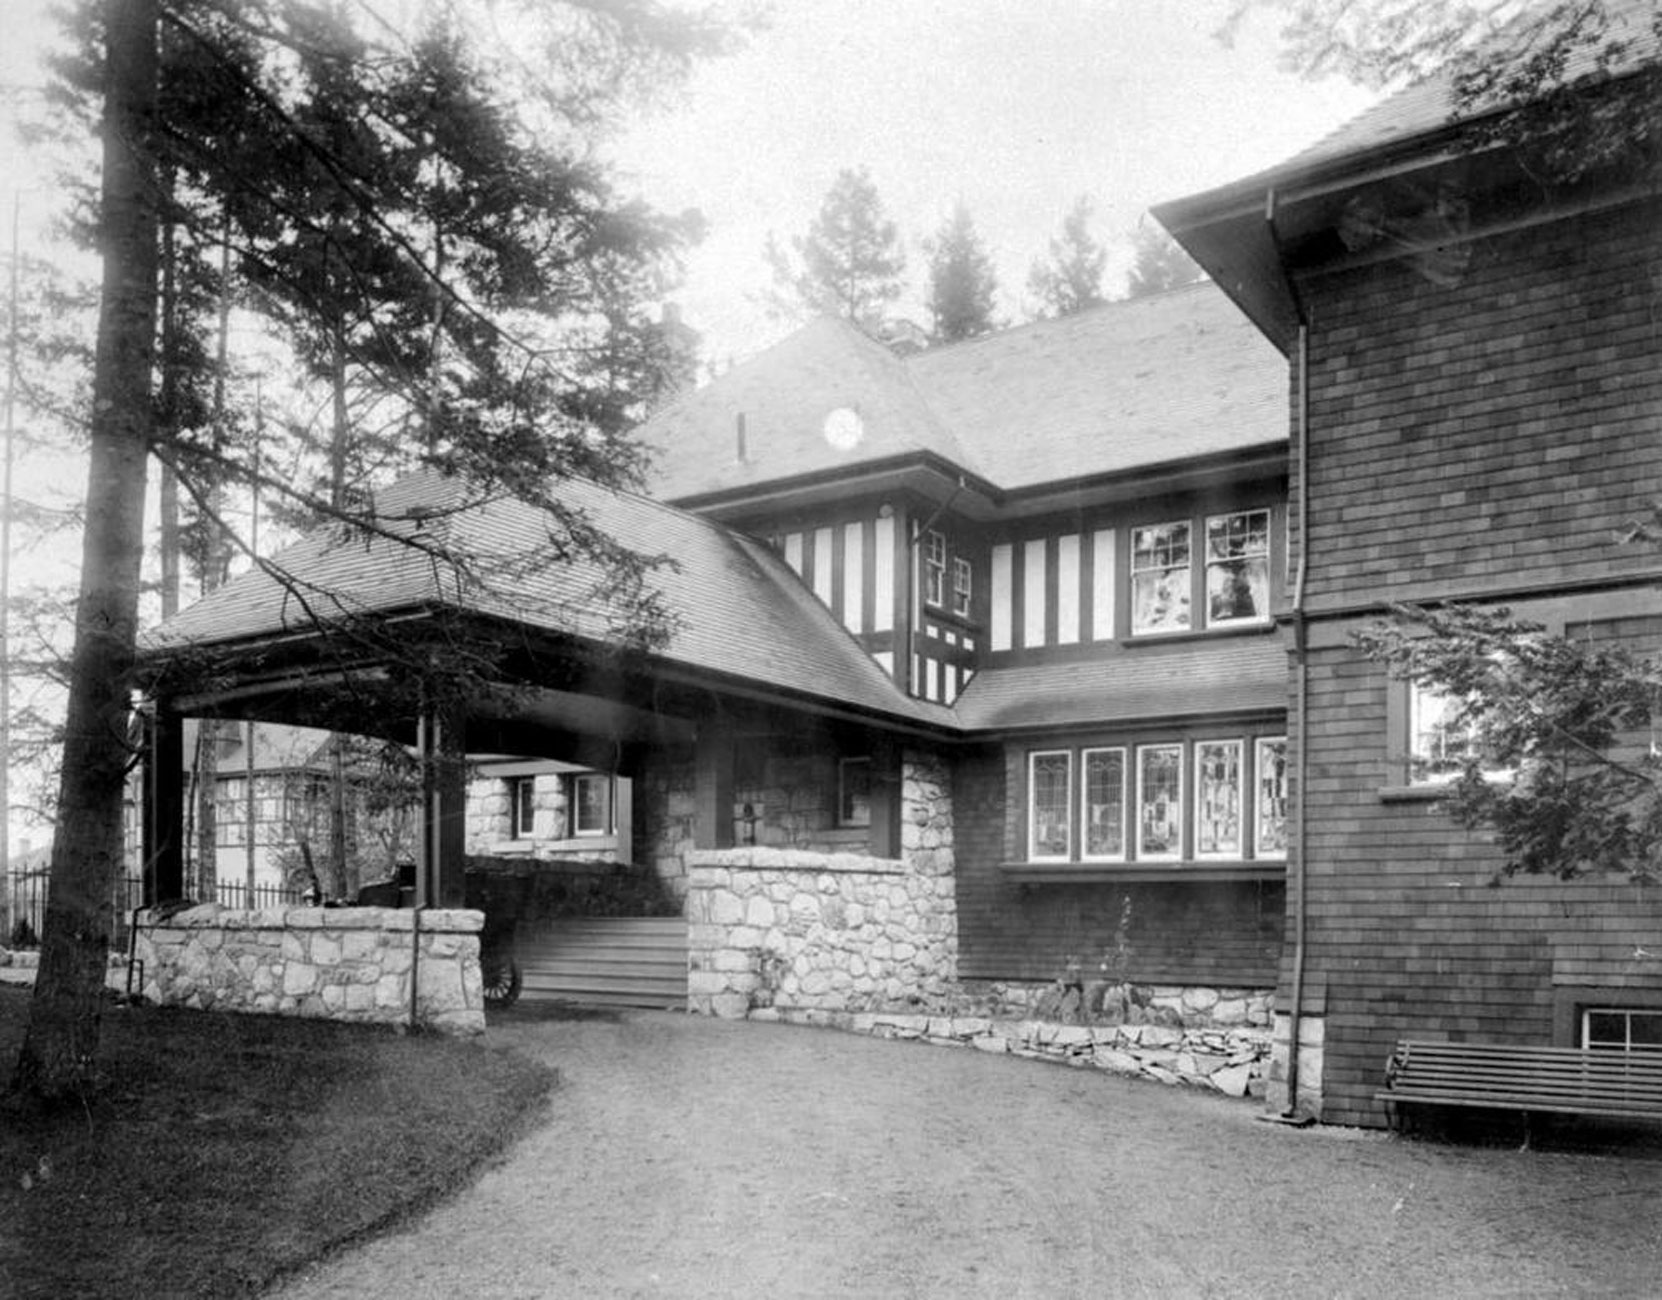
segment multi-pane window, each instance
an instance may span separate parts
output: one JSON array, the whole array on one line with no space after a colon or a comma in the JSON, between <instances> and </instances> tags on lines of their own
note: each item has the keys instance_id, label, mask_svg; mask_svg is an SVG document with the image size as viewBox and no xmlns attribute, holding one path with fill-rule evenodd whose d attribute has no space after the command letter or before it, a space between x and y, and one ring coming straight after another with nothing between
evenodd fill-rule
<instances>
[{"instance_id":1,"label":"multi-pane window","mask_svg":"<svg viewBox=\"0 0 1662 1300\"><path fill-rule=\"evenodd\" d=\"M1126 775L1125 750L1121 748L1085 749L1082 754L1082 856L1089 859L1104 860L1123 859L1126 853L1125 796Z\"/></svg>"},{"instance_id":2,"label":"multi-pane window","mask_svg":"<svg viewBox=\"0 0 1662 1300\"><path fill-rule=\"evenodd\" d=\"M1429 784L1449 781L1458 776L1475 750L1476 740L1473 728L1460 720L1461 701L1417 684L1410 686L1409 729L1410 779L1415 783Z\"/></svg>"},{"instance_id":3,"label":"multi-pane window","mask_svg":"<svg viewBox=\"0 0 1662 1300\"><path fill-rule=\"evenodd\" d=\"M1179 744L1140 745L1137 750L1137 855L1143 860L1176 859L1183 855L1183 746Z\"/></svg>"},{"instance_id":4,"label":"multi-pane window","mask_svg":"<svg viewBox=\"0 0 1662 1300\"><path fill-rule=\"evenodd\" d=\"M611 833L611 777L598 773L586 773L572 777L570 785L570 833L572 837L603 836Z\"/></svg>"},{"instance_id":5,"label":"multi-pane window","mask_svg":"<svg viewBox=\"0 0 1662 1300\"><path fill-rule=\"evenodd\" d=\"M1582 1015L1582 1045L1587 1048L1598 1048L1614 1050L1662 1050L1662 1010L1617 1008L1587 1008Z\"/></svg>"},{"instance_id":6,"label":"multi-pane window","mask_svg":"<svg viewBox=\"0 0 1662 1300\"><path fill-rule=\"evenodd\" d=\"M1238 858L1242 856L1242 743L1237 740L1200 742L1195 747L1195 836L1197 857Z\"/></svg>"},{"instance_id":7,"label":"multi-pane window","mask_svg":"<svg viewBox=\"0 0 1662 1300\"><path fill-rule=\"evenodd\" d=\"M839 765L838 825L842 827L865 827L871 825L871 809L870 802L872 763L869 757L840 759Z\"/></svg>"},{"instance_id":8,"label":"multi-pane window","mask_svg":"<svg viewBox=\"0 0 1662 1300\"><path fill-rule=\"evenodd\" d=\"M1066 860L1071 856L1072 842L1072 751L1045 751L1029 755L1029 789L1028 812L1030 860Z\"/></svg>"},{"instance_id":9,"label":"multi-pane window","mask_svg":"<svg viewBox=\"0 0 1662 1300\"><path fill-rule=\"evenodd\" d=\"M1267 737L1256 740L1255 753L1256 806L1255 811L1255 856L1261 858L1285 857L1287 850L1287 837L1289 798L1289 772L1286 737Z\"/></svg>"},{"instance_id":10,"label":"multi-pane window","mask_svg":"<svg viewBox=\"0 0 1662 1300\"><path fill-rule=\"evenodd\" d=\"M1234 737L1032 751L1027 754L1027 860L1035 862L1138 863L1280 861L1287 853L1289 771L1285 736Z\"/></svg>"},{"instance_id":11,"label":"multi-pane window","mask_svg":"<svg viewBox=\"0 0 1662 1300\"><path fill-rule=\"evenodd\" d=\"M953 565L952 613L966 618L970 615L973 590L973 569L970 561L962 557L954 557Z\"/></svg>"},{"instance_id":12,"label":"multi-pane window","mask_svg":"<svg viewBox=\"0 0 1662 1300\"><path fill-rule=\"evenodd\" d=\"M944 534L932 529L925 532L923 549L924 569L924 591L926 604L938 607L945 605L947 565L947 542Z\"/></svg>"},{"instance_id":13,"label":"multi-pane window","mask_svg":"<svg viewBox=\"0 0 1662 1300\"><path fill-rule=\"evenodd\" d=\"M510 812L509 836L513 839L529 839L534 837L536 794L535 779L529 776L510 778L508 785Z\"/></svg>"},{"instance_id":14,"label":"multi-pane window","mask_svg":"<svg viewBox=\"0 0 1662 1300\"><path fill-rule=\"evenodd\" d=\"M1149 633L1187 630L1191 625L1191 526L1186 521L1132 529L1131 585L1132 633Z\"/></svg>"},{"instance_id":15,"label":"multi-pane window","mask_svg":"<svg viewBox=\"0 0 1662 1300\"><path fill-rule=\"evenodd\" d=\"M1267 620L1269 613L1270 511L1254 510L1206 519L1206 625L1222 626Z\"/></svg>"}]
</instances>

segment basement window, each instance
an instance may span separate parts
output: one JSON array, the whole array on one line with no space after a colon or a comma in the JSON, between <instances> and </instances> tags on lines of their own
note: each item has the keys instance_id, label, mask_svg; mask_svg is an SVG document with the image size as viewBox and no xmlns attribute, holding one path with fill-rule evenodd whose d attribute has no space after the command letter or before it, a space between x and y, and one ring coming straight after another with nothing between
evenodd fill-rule
<instances>
[{"instance_id":1,"label":"basement window","mask_svg":"<svg viewBox=\"0 0 1662 1300\"><path fill-rule=\"evenodd\" d=\"M1582 1015L1581 1039L1583 1048L1629 1051L1636 1050L1662 1050L1662 1010L1612 1007L1584 1008Z\"/></svg>"}]
</instances>

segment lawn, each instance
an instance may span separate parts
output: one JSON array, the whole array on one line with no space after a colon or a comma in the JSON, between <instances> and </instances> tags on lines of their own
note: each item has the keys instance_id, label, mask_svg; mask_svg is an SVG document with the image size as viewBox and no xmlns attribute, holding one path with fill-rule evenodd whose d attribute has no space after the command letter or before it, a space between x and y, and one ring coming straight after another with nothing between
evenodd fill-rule
<instances>
[{"instance_id":1,"label":"lawn","mask_svg":"<svg viewBox=\"0 0 1662 1300\"><path fill-rule=\"evenodd\" d=\"M9 1297L144 1295L179 1297L249 1294L310 1260L399 1220L463 1184L542 1113L558 1073L482 1040L462 1041L324 1022L112 1005L104 1015L102 1062L108 1086L91 1106L45 1119L11 1110L0 1113L0 1291ZM0 1069L9 1075L24 1030L29 990L0 986Z\"/></svg>"}]
</instances>

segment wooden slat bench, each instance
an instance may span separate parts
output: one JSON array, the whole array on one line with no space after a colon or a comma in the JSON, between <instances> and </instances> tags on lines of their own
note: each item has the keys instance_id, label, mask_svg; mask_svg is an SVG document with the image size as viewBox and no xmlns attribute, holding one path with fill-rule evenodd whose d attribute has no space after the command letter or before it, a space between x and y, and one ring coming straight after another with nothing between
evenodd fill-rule
<instances>
[{"instance_id":1,"label":"wooden slat bench","mask_svg":"<svg viewBox=\"0 0 1662 1300\"><path fill-rule=\"evenodd\" d=\"M1385 1086L1374 1098L1385 1103L1392 1126L1396 1128L1402 1103L1520 1111L1527 1122L1534 1113L1620 1118L1662 1119L1662 1050L1629 1051L1463 1042L1399 1041L1386 1067Z\"/></svg>"}]
</instances>

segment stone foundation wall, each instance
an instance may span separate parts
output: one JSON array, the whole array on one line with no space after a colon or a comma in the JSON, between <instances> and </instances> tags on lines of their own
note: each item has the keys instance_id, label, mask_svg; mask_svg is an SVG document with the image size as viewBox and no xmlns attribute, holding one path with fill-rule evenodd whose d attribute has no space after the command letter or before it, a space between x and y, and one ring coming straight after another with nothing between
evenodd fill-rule
<instances>
[{"instance_id":1,"label":"stone foundation wall","mask_svg":"<svg viewBox=\"0 0 1662 1300\"><path fill-rule=\"evenodd\" d=\"M760 1009L751 1012L749 1019L819 1025L884 1038L917 1040L940 1046L959 1047L1102 1070L1164 1083L1208 1088L1235 1097L1266 1097L1270 1039L1268 1029L1250 1025L1169 1027L1155 1024L1069 1025L1039 1020L1004 1020L968 1015L933 1015L891 1012L839 1013L799 1009Z\"/></svg>"},{"instance_id":2,"label":"stone foundation wall","mask_svg":"<svg viewBox=\"0 0 1662 1300\"><path fill-rule=\"evenodd\" d=\"M409 1024L412 972L417 983L415 1016L416 1026L464 1035L484 1031L483 1000L478 951L482 914L476 911L367 908L298 908L240 911L207 904L160 919L148 912L140 914L135 956L143 963L143 993L159 1003L205 1009L323 1018L368 1023Z\"/></svg>"},{"instance_id":3,"label":"stone foundation wall","mask_svg":"<svg viewBox=\"0 0 1662 1300\"><path fill-rule=\"evenodd\" d=\"M1325 1033L1324 1016L1300 1016L1298 1058L1297 1111L1319 1121L1323 1114L1323 1080ZM1271 1069L1269 1078L1268 1099L1273 1108L1284 1111L1289 1109L1288 1069L1291 1045L1291 1017L1285 1012L1275 1014Z\"/></svg>"}]
</instances>

